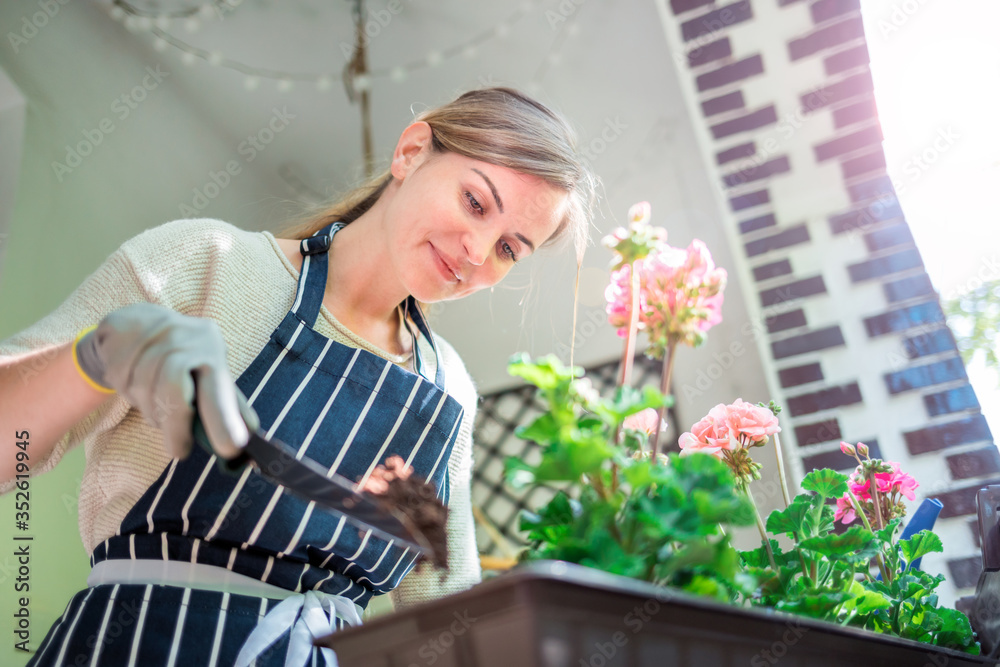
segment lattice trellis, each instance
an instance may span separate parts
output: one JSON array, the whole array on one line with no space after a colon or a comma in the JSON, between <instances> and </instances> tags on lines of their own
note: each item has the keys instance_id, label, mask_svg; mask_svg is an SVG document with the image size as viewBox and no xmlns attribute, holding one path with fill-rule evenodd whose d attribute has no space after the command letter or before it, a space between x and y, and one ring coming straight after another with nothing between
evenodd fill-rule
<instances>
[{"instance_id":1,"label":"lattice trellis","mask_svg":"<svg viewBox=\"0 0 1000 667\"><path fill-rule=\"evenodd\" d=\"M472 501L477 510L492 524L515 551L519 551L525 544L518 529L519 515L522 509L534 509L549 501L560 486L553 484L536 486L516 491L503 482L504 461L508 457L517 457L532 465L540 461L540 447L535 443L518 438L514 433L515 427L528 424L540 414L544 405L534 397L536 389L531 385L481 396L473 434L475 465L472 484ZM620 362L614 361L587 369L587 375L603 397L613 395ZM635 360L632 385L637 387L649 384L658 387L662 366L660 361L650 360L640 353ZM480 553L500 557L511 555L477 522L477 542ZM676 442L679 432L676 427L676 416L671 408L667 415L668 429L664 436L667 442Z\"/></svg>"}]
</instances>

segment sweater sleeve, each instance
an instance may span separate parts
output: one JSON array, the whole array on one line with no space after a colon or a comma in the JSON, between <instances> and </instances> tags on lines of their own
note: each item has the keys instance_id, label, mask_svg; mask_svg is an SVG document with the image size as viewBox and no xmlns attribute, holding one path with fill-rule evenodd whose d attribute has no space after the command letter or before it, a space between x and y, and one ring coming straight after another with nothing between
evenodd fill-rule
<instances>
[{"instance_id":1,"label":"sweater sleeve","mask_svg":"<svg viewBox=\"0 0 1000 667\"><path fill-rule=\"evenodd\" d=\"M177 274L192 265L191 243L198 244L196 233L207 229L236 228L220 221L192 220L178 220L160 225L144 232L123 243L52 312L26 329L0 342L0 357L13 356L37 350L56 347L71 341L84 328L96 323L109 313L125 306L142 302L156 303L188 314L197 309L198 293L173 288ZM114 395L70 429L57 443L48 457L32 465L31 474L36 475L52 469L69 450L94 435L113 429L123 420L131 407L122 397ZM29 382L39 369L28 367L21 370L21 382ZM0 485L0 494L10 490L11 484Z\"/></svg>"},{"instance_id":2,"label":"sweater sleeve","mask_svg":"<svg viewBox=\"0 0 1000 667\"><path fill-rule=\"evenodd\" d=\"M421 569L410 572L390 594L395 609L400 609L462 591L481 582L482 576L476 541L471 499L472 455L472 433L478 397L472 380L455 350L438 335L437 340L446 370L447 391L461 402L465 410L456 443L448 463L448 474L450 489L449 512L447 525L449 558L449 570L440 572L426 563Z\"/></svg>"}]
</instances>

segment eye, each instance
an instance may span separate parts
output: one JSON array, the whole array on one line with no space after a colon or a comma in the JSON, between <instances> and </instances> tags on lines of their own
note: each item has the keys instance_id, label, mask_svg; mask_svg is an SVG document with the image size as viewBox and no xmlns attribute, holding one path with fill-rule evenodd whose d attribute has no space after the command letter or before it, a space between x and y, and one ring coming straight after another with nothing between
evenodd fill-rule
<instances>
[{"instance_id":1,"label":"eye","mask_svg":"<svg viewBox=\"0 0 1000 667\"><path fill-rule=\"evenodd\" d=\"M510 259L513 263L517 261L517 257L514 251L509 244L505 241L501 240L500 243L501 254L506 258Z\"/></svg>"},{"instance_id":2,"label":"eye","mask_svg":"<svg viewBox=\"0 0 1000 667\"><path fill-rule=\"evenodd\" d=\"M478 215L485 215L485 210L471 193L466 191L464 194L468 202L471 209Z\"/></svg>"}]
</instances>

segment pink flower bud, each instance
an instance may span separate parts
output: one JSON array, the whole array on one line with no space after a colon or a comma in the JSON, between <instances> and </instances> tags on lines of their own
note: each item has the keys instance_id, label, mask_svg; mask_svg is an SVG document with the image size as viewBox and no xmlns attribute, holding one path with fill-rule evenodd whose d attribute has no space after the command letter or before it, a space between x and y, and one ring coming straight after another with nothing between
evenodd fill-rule
<instances>
[{"instance_id":1,"label":"pink flower bud","mask_svg":"<svg viewBox=\"0 0 1000 667\"><path fill-rule=\"evenodd\" d=\"M628 217L630 224L636 225L644 223L649 220L651 213L651 207L648 201L645 201L634 204L629 210Z\"/></svg>"},{"instance_id":2,"label":"pink flower bud","mask_svg":"<svg viewBox=\"0 0 1000 667\"><path fill-rule=\"evenodd\" d=\"M850 444L845 441L841 441L840 446L841 451L845 454L849 456L856 457L856 450L854 446Z\"/></svg>"},{"instance_id":3,"label":"pink flower bud","mask_svg":"<svg viewBox=\"0 0 1000 667\"><path fill-rule=\"evenodd\" d=\"M861 442L857 443L857 453L861 456L867 458L869 454L869 450L868 446Z\"/></svg>"}]
</instances>

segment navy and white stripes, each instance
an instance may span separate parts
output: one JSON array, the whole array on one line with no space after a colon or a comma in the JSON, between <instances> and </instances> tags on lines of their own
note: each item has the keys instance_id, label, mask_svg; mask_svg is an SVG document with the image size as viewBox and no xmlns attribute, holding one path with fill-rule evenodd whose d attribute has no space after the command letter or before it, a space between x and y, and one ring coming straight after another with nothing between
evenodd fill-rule
<instances>
[{"instance_id":1,"label":"navy and white stripes","mask_svg":"<svg viewBox=\"0 0 1000 667\"><path fill-rule=\"evenodd\" d=\"M412 297L405 307L434 351L433 378L417 375L365 350L341 345L312 329L325 295L330 240L338 228L329 227L301 244L303 260L295 302L260 353L236 382L257 412L264 433L296 448L298 458L308 458L329 471L358 482L368 479L376 466L395 454L437 487L439 497L448 502L448 463L464 412L459 402L445 393L443 371L431 333ZM94 548L92 564L115 559L159 559L216 565L298 594L313 591L342 596L364 607L372 595L391 591L415 564L416 554L369 531L349 518L301 500L248 467L238 477L221 471L212 455L197 447L187 459L172 461L121 522L118 533ZM68 653L95 650L87 656L95 664L177 665L195 655L231 662L242 640L278 600L173 586L105 583L78 593L48 637L34 664L76 664ZM129 640L105 642L123 609L134 607Z\"/></svg>"}]
</instances>

